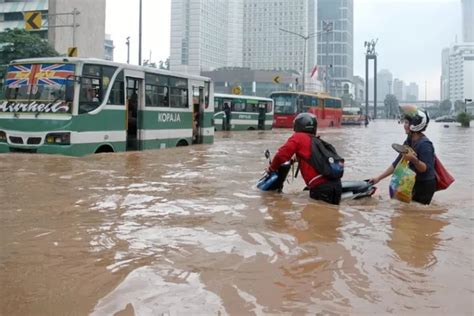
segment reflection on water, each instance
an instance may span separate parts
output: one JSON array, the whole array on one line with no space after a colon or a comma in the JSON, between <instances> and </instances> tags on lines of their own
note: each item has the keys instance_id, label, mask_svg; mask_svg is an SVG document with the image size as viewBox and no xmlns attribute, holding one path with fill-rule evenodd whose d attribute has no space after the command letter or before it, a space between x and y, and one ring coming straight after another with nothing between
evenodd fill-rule
<instances>
[{"instance_id":1,"label":"reflection on water","mask_svg":"<svg viewBox=\"0 0 474 316\"><path fill-rule=\"evenodd\" d=\"M262 154L267 147L273 152L291 134L290 130L258 132L224 132L217 135L216 144L143 152L96 155L80 158L33 155L0 155L0 192L2 229L0 233L0 315L91 314L95 315L218 314L224 315L261 314L474 314L472 207L474 182L473 130L434 124L427 130L438 154L457 180L448 191L436 193L431 207L388 200L388 181L380 183L378 196L371 199L344 202L336 207L310 200L299 176L286 184L283 194L259 192L254 186L267 162ZM377 121L366 127L321 130L322 136L331 142L346 159L345 179L364 179L378 173L392 161L396 154L390 147L390 143L403 141L403 128L395 122Z\"/></svg>"}]
</instances>

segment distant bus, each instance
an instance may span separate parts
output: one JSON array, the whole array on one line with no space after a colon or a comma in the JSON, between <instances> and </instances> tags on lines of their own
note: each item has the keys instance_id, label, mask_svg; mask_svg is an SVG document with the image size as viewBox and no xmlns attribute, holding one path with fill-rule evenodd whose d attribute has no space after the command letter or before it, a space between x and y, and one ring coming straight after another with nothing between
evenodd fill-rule
<instances>
[{"instance_id":1,"label":"distant bus","mask_svg":"<svg viewBox=\"0 0 474 316\"><path fill-rule=\"evenodd\" d=\"M94 153L129 151L162 148L204 143L213 143L214 133L212 118L214 112L213 87L209 78L187 75L148 67L136 66L95 59L69 58L42 58L14 61L8 66L4 86L4 98L0 102L0 153L17 152L59 154L78 156Z\"/></svg>"},{"instance_id":2,"label":"distant bus","mask_svg":"<svg viewBox=\"0 0 474 316\"><path fill-rule=\"evenodd\" d=\"M342 118L342 101L340 98L332 97L323 93L316 93L290 91L274 92L270 96L273 100L275 105L273 127L278 128L293 128L293 121L297 114L304 112L310 112L316 115L318 119L318 127L340 127Z\"/></svg>"},{"instance_id":3,"label":"distant bus","mask_svg":"<svg viewBox=\"0 0 474 316\"><path fill-rule=\"evenodd\" d=\"M343 107L342 120L342 125L360 125L364 124L365 120L365 116L362 113L361 109L358 107Z\"/></svg>"},{"instance_id":4,"label":"distant bus","mask_svg":"<svg viewBox=\"0 0 474 316\"><path fill-rule=\"evenodd\" d=\"M272 99L261 97L240 95L222 94L217 93L214 95L215 113L214 115L215 129L219 131L228 129L231 130L268 130L272 129L274 108Z\"/></svg>"}]
</instances>

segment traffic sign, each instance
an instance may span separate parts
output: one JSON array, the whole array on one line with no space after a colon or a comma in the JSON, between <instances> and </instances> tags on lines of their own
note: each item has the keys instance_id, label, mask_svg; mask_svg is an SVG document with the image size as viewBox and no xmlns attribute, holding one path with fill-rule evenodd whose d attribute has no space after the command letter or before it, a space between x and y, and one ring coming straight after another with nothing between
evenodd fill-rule
<instances>
[{"instance_id":1,"label":"traffic sign","mask_svg":"<svg viewBox=\"0 0 474 316\"><path fill-rule=\"evenodd\" d=\"M68 57L76 57L78 56L78 52L77 47L69 47L68 50L68 54L67 52Z\"/></svg>"},{"instance_id":2,"label":"traffic sign","mask_svg":"<svg viewBox=\"0 0 474 316\"><path fill-rule=\"evenodd\" d=\"M240 95L241 93L241 87L239 86L234 86L232 89L232 93L236 95Z\"/></svg>"},{"instance_id":3,"label":"traffic sign","mask_svg":"<svg viewBox=\"0 0 474 316\"><path fill-rule=\"evenodd\" d=\"M25 28L28 31L33 30L37 30L41 29L42 23L42 19L41 12L37 11L30 11L28 12L24 12Z\"/></svg>"},{"instance_id":4,"label":"traffic sign","mask_svg":"<svg viewBox=\"0 0 474 316\"><path fill-rule=\"evenodd\" d=\"M274 83L279 84L280 82L280 76L278 75L274 77L273 80Z\"/></svg>"}]
</instances>

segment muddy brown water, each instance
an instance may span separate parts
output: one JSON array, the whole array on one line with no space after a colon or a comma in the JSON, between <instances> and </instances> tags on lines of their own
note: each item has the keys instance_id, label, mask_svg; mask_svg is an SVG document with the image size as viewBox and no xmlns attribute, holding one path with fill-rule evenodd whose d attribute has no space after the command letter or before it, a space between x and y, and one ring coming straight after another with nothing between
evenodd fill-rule
<instances>
[{"instance_id":1,"label":"muddy brown water","mask_svg":"<svg viewBox=\"0 0 474 316\"><path fill-rule=\"evenodd\" d=\"M142 152L94 155L80 158L40 155L0 154L0 315L198 315L339 314L472 315L474 311L474 242L473 238L474 128L464 129L453 124L432 123L427 132L444 164L457 180L447 191L436 193L432 205L406 204L388 199L388 179L379 183L376 197L357 201L345 201L337 207L310 200L300 177L287 184L283 194L259 192L254 186L266 164L263 152L268 147L273 153L292 131L286 130L217 133L215 144ZM403 126L391 121L379 120L365 127L349 127L322 130L320 134L334 145L346 160L345 179L359 180L377 175L396 157L390 145L404 140Z\"/></svg>"}]
</instances>

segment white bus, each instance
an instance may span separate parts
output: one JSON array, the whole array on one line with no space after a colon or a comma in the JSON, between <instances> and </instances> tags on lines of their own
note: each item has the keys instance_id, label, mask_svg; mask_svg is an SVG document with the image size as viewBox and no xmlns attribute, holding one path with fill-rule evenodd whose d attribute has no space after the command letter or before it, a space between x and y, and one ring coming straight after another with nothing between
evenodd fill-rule
<instances>
[{"instance_id":1,"label":"white bus","mask_svg":"<svg viewBox=\"0 0 474 316\"><path fill-rule=\"evenodd\" d=\"M94 153L152 149L204 143L208 144L213 143L214 135L213 121L214 108L213 87L209 78L187 75L149 67L137 66L96 59L70 58L43 58L12 61L8 67L4 82L4 97L0 101L0 153L19 152L60 154L78 156Z\"/></svg>"},{"instance_id":2,"label":"white bus","mask_svg":"<svg viewBox=\"0 0 474 316\"><path fill-rule=\"evenodd\" d=\"M222 94L216 93L214 96L215 111L214 118L216 130L268 130L272 129L274 108L272 99L261 97L240 95Z\"/></svg>"}]
</instances>

